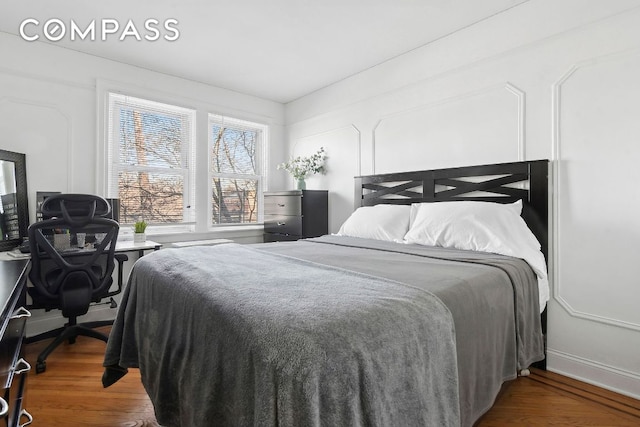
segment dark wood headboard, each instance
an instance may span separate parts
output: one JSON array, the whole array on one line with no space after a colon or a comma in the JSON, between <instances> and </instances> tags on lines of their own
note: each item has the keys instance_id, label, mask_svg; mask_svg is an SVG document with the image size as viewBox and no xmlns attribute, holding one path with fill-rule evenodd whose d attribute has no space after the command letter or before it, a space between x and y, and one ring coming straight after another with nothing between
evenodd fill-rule
<instances>
[{"instance_id":1,"label":"dark wood headboard","mask_svg":"<svg viewBox=\"0 0 640 427\"><path fill-rule=\"evenodd\" d=\"M474 200L504 203L511 203L523 199L523 218L540 243L544 255L548 260L548 160L529 161L406 172L361 176L355 178L355 201L356 207L380 204L406 204L428 202Z\"/></svg>"}]
</instances>

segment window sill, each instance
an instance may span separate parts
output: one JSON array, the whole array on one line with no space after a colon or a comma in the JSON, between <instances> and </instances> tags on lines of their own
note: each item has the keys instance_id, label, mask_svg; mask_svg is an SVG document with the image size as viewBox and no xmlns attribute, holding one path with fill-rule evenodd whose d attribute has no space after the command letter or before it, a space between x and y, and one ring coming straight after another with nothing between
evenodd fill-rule
<instances>
[{"instance_id":1,"label":"window sill","mask_svg":"<svg viewBox=\"0 0 640 427\"><path fill-rule=\"evenodd\" d=\"M149 227L146 232L147 238L158 243L167 244L177 242L218 239L229 239L239 243L261 243L263 240L263 234L264 228L262 224L256 225L230 226L222 226L213 228L206 232L197 232L186 230L177 230L170 232L166 230L153 230L153 227ZM133 240L133 235L132 231L121 229L120 239L125 240Z\"/></svg>"}]
</instances>

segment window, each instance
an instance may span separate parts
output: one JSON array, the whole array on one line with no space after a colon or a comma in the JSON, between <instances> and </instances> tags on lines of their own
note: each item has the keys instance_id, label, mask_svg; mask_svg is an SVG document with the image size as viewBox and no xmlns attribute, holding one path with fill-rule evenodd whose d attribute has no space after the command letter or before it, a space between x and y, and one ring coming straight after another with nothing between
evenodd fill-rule
<instances>
[{"instance_id":1,"label":"window","mask_svg":"<svg viewBox=\"0 0 640 427\"><path fill-rule=\"evenodd\" d=\"M143 219L150 224L159 225L192 224L195 220L195 211L192 207L194 201L195 189L194 141L195 111L179 107L109 92L108 141L108 174L107 191L109 197L116 197L120 199L120 222L127 224Z\"/></svg>"},{"instance_id":2,"label":"window","mask_svg":"<svg viewBox=\"0 0 640 427\"><path fill-rule=\"evenodd\" d=\"M217 115L209 114L210 179L211 187L211 225L236 224L249 224L258 222L260 213L259 204L262 189L261 160L260 154L267 127L258 124Z\"/></svg>"},{"instance_id":3,"label":"window","mask_svg":"<svg viewBox=\"0 0 640 427\"><path fill-rule=\"evenodd\" d=\"M265 153L269 130L266 125L210 113L201 109L190 109L106 91L105 132L104 165L105 187L105 197L120 198L120 222L128 225L143 219L151 225L147 232L156 233L167 233L191 231L206 232L221 226L255 225L262 222L262 193L265 181Z\"/></svg>"}]
</instances>

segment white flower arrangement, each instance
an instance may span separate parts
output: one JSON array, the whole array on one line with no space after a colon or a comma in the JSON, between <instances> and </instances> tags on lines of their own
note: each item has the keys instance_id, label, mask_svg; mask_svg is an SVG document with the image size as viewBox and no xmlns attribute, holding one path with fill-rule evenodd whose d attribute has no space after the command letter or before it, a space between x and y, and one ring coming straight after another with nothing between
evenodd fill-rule
<instances>
[{"instance_id":1,"label":"white flower arrangement","mask_svg":"<svg viewBox=\"0 0 640 427\"><path fill-rule=\"evenodd\" d=\"M324 163L327 157L324 149L322 146L316 153L310 156L304 157L299 156L295 158L290 158L290 160L277 166L277 169L282 169L288 171L296 180L304 180L309 174L324 173L325 171Z\"/></svg>"}]
</instances>

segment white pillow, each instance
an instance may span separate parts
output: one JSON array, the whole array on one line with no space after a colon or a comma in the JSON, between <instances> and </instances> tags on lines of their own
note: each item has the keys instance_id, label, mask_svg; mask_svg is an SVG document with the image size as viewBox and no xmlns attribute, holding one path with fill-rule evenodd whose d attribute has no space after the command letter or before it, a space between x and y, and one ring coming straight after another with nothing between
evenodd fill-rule
<instances>
[{"instance_id":1,"label":"white pillow","mask_svg":"<svg viewBox=\"0 0 640 427\"><path fill-rule=\"evenodd\" d=\"M522 203L506 204L470 201L456 201L413 204L411 216L413 220L410 228L404 238L405 242L433 246L439 246L467 250L495 253L524 259L532 268L538 277L541 311L549 298L549 294L546 265L539 243L520 215Z\"/></svg>"},{"instance_id":2,"label":"white pillow","mask_svg":"<svg viewBox=\"0 0 640 427\"><path fill-rule=\"evenodd\" d=\"M522 212L522 200L520 199L510 204L505 204L491 203L492 205L499 205L499 207L503 207L512 210L516 215L520 216ZM410 229L413 224L416 216L419 209L421 205L432 204L430 203L415 203L411 205L410 224ZM452 203L462 203L460 202L438 202L446 204ZM491 202L466 202L469 203L489 203Z\"/></svg>"},{"instance_id":3,"label":"white pillow","mask_svg":"<svg viewBox=\"0 0 640 427\"><path fill-rule=\"evenodd\" d=\"M357 208L340 228L337 235L398 242L402 242L405 235L409 229L409 223L411 206L407 205L399 205L381 204L378 205Z\"/></svg>"}]
</instances>

